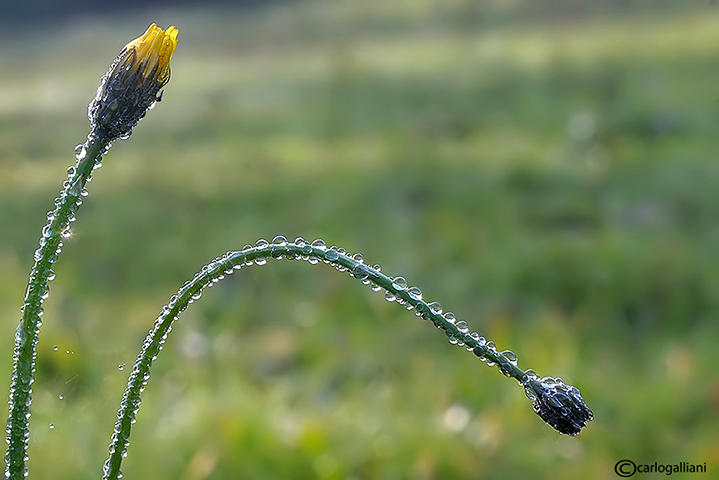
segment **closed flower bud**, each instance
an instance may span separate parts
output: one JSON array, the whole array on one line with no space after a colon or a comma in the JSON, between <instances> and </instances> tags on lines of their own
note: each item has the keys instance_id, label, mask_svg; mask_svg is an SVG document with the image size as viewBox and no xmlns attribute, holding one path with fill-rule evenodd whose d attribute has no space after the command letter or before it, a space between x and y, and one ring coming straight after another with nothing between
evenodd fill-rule
<instances>
[{"instance_id":1,"label":"closed flower bud","mask_svg":"<svg viewBox=\"0 0 719 480\"><path fill-rule=\"evenodd\" d=\"M561 379L548 377L538 380L538 376L533 375L524 384L527 395L533 402L534 411L547 423L560 432L565 434L574 436L580 433L581 429L593 419L593 413L586 405L579 390L573 386L564 384Z\"/></svg>"},{"instance_id":2,"label":"closed flower bud","mask_svg":"<svg viewBox=\"0 0 719 480\"><path fill-rule=\"evenodd\" d=\"M170 76L170 59L177 45L178 28L171 26L165 32L153 23L142 36L132 41L125 46L102 79L96 95L88 109L88 116L91 123L92 136L105 138L110 141L130 134L132 129L161 96L161 89L168 83Z\"/></svg>"}]
</instances>

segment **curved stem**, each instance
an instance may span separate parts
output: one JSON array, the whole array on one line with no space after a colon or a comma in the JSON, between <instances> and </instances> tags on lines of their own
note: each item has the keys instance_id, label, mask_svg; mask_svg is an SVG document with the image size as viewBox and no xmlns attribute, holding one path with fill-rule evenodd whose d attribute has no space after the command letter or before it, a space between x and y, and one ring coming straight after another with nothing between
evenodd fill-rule
<instances>
[{"instance_id":1,"label":"curved stem","mask_svg":"<svg viewBox=\"0 0 719 480\"><path fill-rule=\"evenodd\" d=\"M512 351L498 352L492 342L488 342L476 332L470 332L466 322L457 320L452 312L444 312L438 303L425 301L418 287L408 287L405 278L388 276L381 272L379 265L369 266L364 263L361 254L349 255L344 249L335 247L327 248L324 241L318 239L310 243L301 238L289 243L284 237L278 236L270 243L262 239L253 247L248 245L241 251L231 251L209 263L174 295L163 309L145 340L130 375L120 407L109 451L109 457L103 467L103 479L115 480L120 478L120 465L127 451L131 429L141 402L141 395L150 377L150 368L163 346L174 322L190 303L200 298L203 289L216 283L235 270L248 266L265 264L268 258L305 260L312 264L327 263L372 287L376 291L385 291L386 300L396 302L409 310L414 309L417 315L443 330L452 344L465 347L489 365L497 365L501 373L515 379L524 386L528 397L534 402L534 409L541 417L560 432L576 435L593 416L576 388L562 384L561 380L548 377L542 380L531 370L524 371L518 367L516 356Z\"/></svg>"},{"instance_id":2,"label":"curved stem","mask_svg":"<svg viewBox=\"0 0 719 480\"><path fill-rule=\"evenodd\" d=\"M68 178L63 184L63 189L55 202L55 207L48 215L48 221L43 229L38 248L34 254L35 262L31 270L22 310L23 315L16 332L9 402L9 415L7 425L7 437L8 449L5 456L6 470L6 478L17 480L25 478L27 453L32 384L34 380L36 350L43 311L42 304L49 292L48 283L55 277L51 266L56 262L63 245L63 239L70 235L70 223L74 221L75 215L87 193L85 186L90 179L93 169L99 165L102 156L110 146L104 139L91 137L86 143L78 147L76 151L77 164L68 169Z\"/></svg>"}]
</instances>

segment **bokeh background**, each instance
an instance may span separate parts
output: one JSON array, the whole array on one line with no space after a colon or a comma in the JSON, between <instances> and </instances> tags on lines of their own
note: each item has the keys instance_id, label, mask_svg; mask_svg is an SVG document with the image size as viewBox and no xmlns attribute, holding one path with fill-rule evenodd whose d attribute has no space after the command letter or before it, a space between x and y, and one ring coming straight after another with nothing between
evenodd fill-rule
<instances>
[{"instance_id":1,"label":"bokeh background","mask_svg":"<svg viewBox=\"0 0 719 480\"><path fill-rule=\"evenodd\" d=\"M639 463L707 463L709 478L719 473L719 325L719 164L719 6L707 1L473 0L339 1L299 0L248 4L74 3L13 2L0 20L0 282L0 378L10 379L13 334L39 231L87 129L86 106L116 52L153 22L180 27L180 37L164 99L139 125L130 140L117 142L97 172L56 270L39 343L29 459L31 478L99 479L125 381L144 336L166 300L207 261L224 252L278 234L326 239L407 280L502 348L514 350L522 366L578 386L597 417L578 438L561 436L536 417L521 387L448 342L439 331L327 266L282 261L241 271L210 290L184 314L155 365L123 467L126 478L163 480L316 478L321 479L612 479L616 461L627 458Z\"/></svg>"}]
</instances>

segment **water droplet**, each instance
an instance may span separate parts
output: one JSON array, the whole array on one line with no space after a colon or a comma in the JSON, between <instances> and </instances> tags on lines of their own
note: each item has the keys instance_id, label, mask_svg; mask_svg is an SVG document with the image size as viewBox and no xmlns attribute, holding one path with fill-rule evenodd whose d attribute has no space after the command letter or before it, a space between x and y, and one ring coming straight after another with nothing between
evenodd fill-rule
<instances>
[{"instance_id":1,"label":"water droplet","mask_svg":"<svg viewBox=\"0 0 719 480\"><path fill-rule=\"evenodd\" d=\"M392 283L393 288L394 288L401 291L406 289L407 288L407 284L406 279L400 276L398 276L393 278Z\"/></svg>"},{"instance_id":2,"label":"water droplet","mask_svg":"<svg viewBox=\"0 0 719 480\"><path fill-rule=\"evenodd\" d=\"M536 399L537 401L537 396L534 390L528 386L526 386L525 389L525 394L530 400L534 402Z\"/></svg>"},{"instance_id":3,"label":"water droplet","mask_svg":"<svg viewBox=\"0 0 719 480\"><path fill-rule=\"evenodd\" d=\"M57 397L59 397L59 400L63 400L64 398L65 397L61 394Z\"/></svg>"},{"instance_id":4,"label":"water droplet","mask_svg":"<svg viewBox=\"0 0 719 480\"><path fill-rule=\"evenodd\" d=\"M355 253L352 257L355 261L359 262L363 262L364 261L363 256L361 253Z\"/></svg>"},{"instance_id":5,"label":"water droplet","mask_svg":"<svg viewBox=\"0 0 719 480\"><path fill-rule=\"evenodd\" d=\"M53 347L53 351L58 351L59 349L60 348L56 345L54 346Z\"/></svg>"},{"instance_id":6,"label":"water droplet","mask_svg":"<svg viewBox=\"0 0 719 480\"><path fill-rule=\"evenodd\" d=\"M416 300L422 300L422 294L421 290L417 287L410 287L408 290L410 297Z\"/></svg>"},{"instance_id":7,"label":"water droplet","mask_svg":"<svg viewBox=\"0 0 719 480\"><path fill-rule=\"evenodd\" d=\"M438 315L442 315L442 308L440 303L436 302L433 302L428 304L428 305L430 309L431 313Z\"/></svg>"},{"instance_id":8,"label":"water droplet","mask_svg":"<svg viewBox=\"0 0 719 480\"><path fill-rule=\"evenodd\" d=\"M528 369L524 372L527 378L525 382L526 384L530 381L539 381L540 379L539 375L532 369Z\"/></svg>"},{"instance_id":9,"label":"water droplet","mask_svg":"<svg viewBox=\"0 0 719 480\"><path fill-rule=\"evenodd\" d=\"M508 362L503 362L498 365L498 368L500 372L506 376L510 377L512 373L512 364Z\"/></svg>"},{"instance_id":10,"label":"water droplet","mask_svg":"<svg viewBox=\"0 0 719 480\"><path fill-rule=\"evenodd\" d=\"M124 368L126 364L127 363L123 363L119 365L118 366L118 370L122 371L123 369L124 371Z\"/></svg>"},{"instance_id":11,"label":"water droplet","mask_svg":"<svg viewBox=\"0 0 719 480\"><path fill-rule=\"evenodd\" d=\"M331 247L325 254L325 258L330 261L334 261L338 259L339 255L335 247Z\"/></svg>"},{"instance_id":12,"label":"water droplet","mask_svg":"<svg viewBox=\"0 0 719 480\"><path fill-rule=\"evenodd\" d=\"M51 430L55 428L54 424L49 424L49 429L51 429Z\"/></svg>"},{"instance_id":13,"label":"water droplet","mask_svg":"<svg viewBox=\"0 0 719 480\"><path fill-rule=\"evenodd\" d=\"M514 365L517 365L517 357L515 353L509 350L504 351L500 353L505 356L509 361L511 363Z\"/></svg>"},{"instance_id":14,"label":"water droplet","mask_svg":"<svg viewBox=\"0 0 719 480\"><path fill-rule=\"evenodd\" d=\"M450 312L446 312L443 316L445 320L449 323L454 324L456 323L456 317L454 313Z\"/></svg>"},{"instance_id":15,"label":"water droplet","mask_svg":"<svg viewBox=\"0 0 719 480\"><path fill-rule=\"evenodd\" d=\"M283 247L288 244L287 243L287 238L282 235L277 235L272 240L272 245L278 245L282 247Z\"/></svg>"},{"instance_id":16,"label":"water droplet","mask_svg":"<svg viewBox=\"0 0 719 480\"><path fill-rule=\"evenodd\" d=\"M356 265L352 268L351 275L360 280L365 280L369 276L369 272L366 266L365 265L360 263Z\"/></svg>"},{"instance_id":17,"label":"water droplet","mask_svg":"<svg viewBox=\"0 0 719 480\"><path fill-rule=\"evenodd\" d=\"M326 249L326 245L324 241L324 240L317 238L319 239L315 239L312 243L311 246L318 249L324 250Z\"/></svg>"},{"instance_id":18,"label":"water droplet","mask_svg":"<svg viewBox=\"0 0 719 480\"><path fill-rule=\"evenodd\" d=\"M468 333L469 331L469 327L466 321L462 320L460 320L460 321L456 323L456 325L460 332L464 333Z\"/></svg>"},{"instance_id":19,"label":"water droplet","mask_svg":"<svg viewBox=\"0 0 719 480\"><path fill-rule=\"evenodd\" d=\"M67 173L68 177L71 177L75 175L76 173L76 168L75 166L71 166L67 169Z\"/></svg>"},{"instance_id":20,"label":"water droplet","mask_svg":"<svg viewBox=\"0 0 719 480\"><path fill-rule=\"evenodd\" d=\"M429 309L425 303L421 302L416 305L415 310L416 308L416 314L425 320L427 320L430 318L429 313Z\"/></svg>"},{"instance_id":21,"label":"water droplet","mask_svg":"<svg viewBox=\"0 0 719 480\"><path fill-rule=\"evenodd\" d=\"M396 300L396 296L395 296L394 292L387 290L385 292L385 298L388 302L392 302Z\"/></svg>"},{"instance_id":22,"label":"water droplet","mask_svg":"<svg viewBox=\"0 0 719 480\"><path fill-rule=\"evenodd\" d=\"M86 145L84 144L80 144L76 146L74 151L76 159L79 161L84 159L86 155Z\"/></svg>"}]
</instances>

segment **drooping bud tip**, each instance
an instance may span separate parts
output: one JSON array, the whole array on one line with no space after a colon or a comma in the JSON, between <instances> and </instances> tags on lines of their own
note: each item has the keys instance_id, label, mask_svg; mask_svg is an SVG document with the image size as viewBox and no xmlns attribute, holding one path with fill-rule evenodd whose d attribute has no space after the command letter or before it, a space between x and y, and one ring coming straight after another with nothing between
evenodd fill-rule
<instances>
[{"instance_id":1,"label":"drooping bud tip","mask_svg":"<svg viewBox=\"0 0 719 480\"><path fill-rule=\"evenodd\" d=\"M533 402L533 409L545 422L560 432L568 435L575 436L593 419L593 413L587 406L579 390L575 387L566 384L559 378L546 377L540 380L536 373L530 370L524 383L526 394Z\"/></svg>"}]
</instances>

